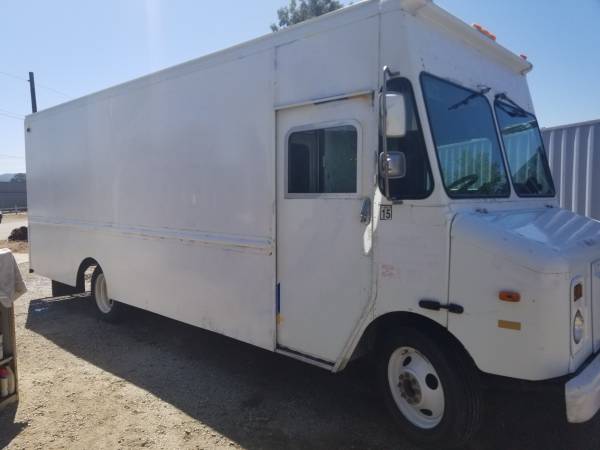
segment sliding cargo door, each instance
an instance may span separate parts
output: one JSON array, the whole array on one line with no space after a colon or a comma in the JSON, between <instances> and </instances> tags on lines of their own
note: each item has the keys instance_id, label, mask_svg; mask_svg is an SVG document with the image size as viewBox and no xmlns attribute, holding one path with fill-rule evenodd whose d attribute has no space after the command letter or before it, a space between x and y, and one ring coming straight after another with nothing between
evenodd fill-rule
<instances>
[{"instance_id":1,"label":"sliding cargo door","mask_svg":"<svg viewBox=\"0 0 600 450\"><path fill-rule=\"evenodd\" d=\"M371 295L372 264L370 216L361 218L361 212L368 213L373 192L373 175L377 137L375 114L371 96L361 96L338 101L284 109L277 112L277 170L278 174L277 225L278 315L277 342L280 349L331 363L336 361L355 327Z\"/></svg>"}]
</instances>

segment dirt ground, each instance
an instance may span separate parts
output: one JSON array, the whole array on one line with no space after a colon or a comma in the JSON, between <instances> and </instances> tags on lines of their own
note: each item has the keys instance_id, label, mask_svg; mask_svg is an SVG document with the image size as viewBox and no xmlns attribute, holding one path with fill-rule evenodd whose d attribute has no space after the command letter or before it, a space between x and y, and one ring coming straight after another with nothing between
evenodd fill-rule
<instances>
[{"instance_id":1,"label":"dirt ground","mask_svg":"<svg viewBox=\"0 0 600 450\"><path fill-rule=\"evenodd\" d=\"M370 368L365 362L354 363L343 373L338 375L208 332L142 311L134 311L125 324L112 325L99 321L95 315L95 307L87 296L51 299L49 280L28 273L27 262L20 265L30 292L16 302L21 402L0 413L0 447L15 449L164 448L243 449L416 449L398 435L379 398ZM483 428L469 449L600 449L600 418L581 426L570 426L565 423L563 405L547 394L489 390L486 394L486 413Z\"/></svg>"},{"instance_id":2,"label":"dirt ground","mask_svg":"<svg viewBox=\"0 0 600 450\"><path fill-rule=\"evenodd\" d=\"M16 241L0 240L0 249L6 248L10 249L13 253L18 254L26 254L28 251L28 246L27 242L20 241Z\"/></svg>"}]
</instances>

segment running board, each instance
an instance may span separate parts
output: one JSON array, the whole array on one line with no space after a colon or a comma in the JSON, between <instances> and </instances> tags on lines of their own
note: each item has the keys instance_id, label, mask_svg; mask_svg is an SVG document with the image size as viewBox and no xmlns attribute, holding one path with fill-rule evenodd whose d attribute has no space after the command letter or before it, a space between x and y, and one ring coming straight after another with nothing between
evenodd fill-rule
<instances>
[{"instance_id":1,"label":"running board","mask_svg":"<svg viewBox=\"0 0 600 450\"><path fill-rule=\"evenodd\" d=\"M304 354L295 350L290 349L285 347L277 346L275 350L276 353L282 354L301 361L307 363L326 369L330 371L333 371L335 364L331 362Z\"/></svg>"}]
</instances>

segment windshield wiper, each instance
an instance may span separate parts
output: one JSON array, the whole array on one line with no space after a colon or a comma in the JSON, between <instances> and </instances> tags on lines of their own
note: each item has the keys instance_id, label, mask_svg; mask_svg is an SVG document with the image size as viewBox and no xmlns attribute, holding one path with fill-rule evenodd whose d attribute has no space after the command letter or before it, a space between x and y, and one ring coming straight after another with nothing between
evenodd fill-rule
<instances>
[{"instance_id":1,"label":"windshield wiper","mask_svg":"<svg viewBox=\"0 0 600 450\"><path fill-rule=\"evenodd\" d=\"M449 110L453 110L457 109L462 106L467 105L470 101L479 96L487 93L492 89L489 87L483 87L483 88L478 91L479 92L474 92L468 96L464 99L452 105L447 109Z\"/></svg>"},{"instance_id":2,"label":"windshield wiper","mask_svg":"<svg viewBox=\"0 0 600 450\"><path fill-rule=\"evenodd\" d=\"M532 115L524 109L515 102L504 93L500 93L495 96L495 100L501 100L507 103L499 103L504 111L512 117L529 117ZM505 106L508 106L515 109L512 111L508 110Z\"/></svg>"}]
</instances>

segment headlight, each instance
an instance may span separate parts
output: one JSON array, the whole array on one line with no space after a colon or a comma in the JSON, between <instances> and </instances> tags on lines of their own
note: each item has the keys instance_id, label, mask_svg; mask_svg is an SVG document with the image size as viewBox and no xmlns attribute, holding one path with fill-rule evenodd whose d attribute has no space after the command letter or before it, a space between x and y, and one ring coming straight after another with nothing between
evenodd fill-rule
<instances>
[{"instance_id":1,"label":"headlight","mask_svg":"<svg viewBox=\"0 0 600 450\"><path fill-rule=\"evenodd\" d=\"M584 334L584 321L583 316L580 311L577 311L573 323L573 339L575 344L579 344L583 338Z\"/></svg>"}]
</instances>

